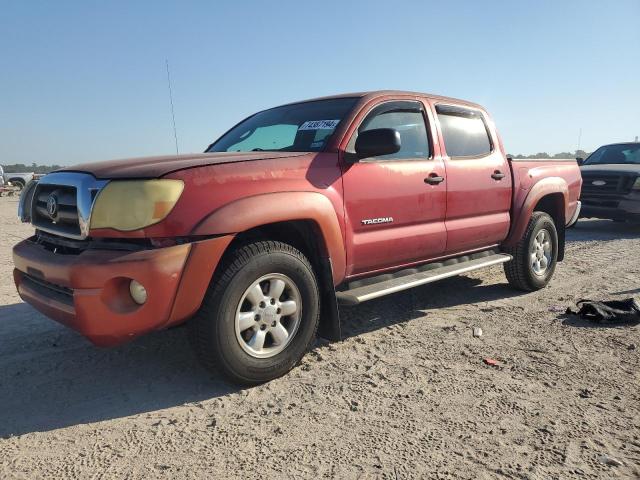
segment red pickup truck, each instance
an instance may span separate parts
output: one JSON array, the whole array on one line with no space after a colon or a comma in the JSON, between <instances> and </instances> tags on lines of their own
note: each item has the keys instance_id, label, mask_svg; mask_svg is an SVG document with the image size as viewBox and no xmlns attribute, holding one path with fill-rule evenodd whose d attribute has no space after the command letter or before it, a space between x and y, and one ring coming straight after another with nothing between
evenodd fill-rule
<instances>
[{"instance_id":1,"label":"red pickup truck","mask_svg":"<svg viewBox=\"0 0 640 480\"><path fill-rule=\"evenodd\" d=\"M47 175L23 191L19 209L20 218L36 227L35 235L14 246L15 282L22 298L46 315L80 332L96 345L110 346L148 332L188 322L194 348L207 367L219 369L233 380L249 385L283 375L297 363L318 334L330 339L340 339L339 304L353 305L412 287L492 265L503 264L508 281L516 288L532 291L546 286L564 255L565 228L579 218L581 178L577 163L560 161L518 161L507 158L492 119L481 106L456 99L409 92L383 91L334 96L294 103L256 113L230 129L202 153L82 164Z\"/></svg>"}]
</instances>

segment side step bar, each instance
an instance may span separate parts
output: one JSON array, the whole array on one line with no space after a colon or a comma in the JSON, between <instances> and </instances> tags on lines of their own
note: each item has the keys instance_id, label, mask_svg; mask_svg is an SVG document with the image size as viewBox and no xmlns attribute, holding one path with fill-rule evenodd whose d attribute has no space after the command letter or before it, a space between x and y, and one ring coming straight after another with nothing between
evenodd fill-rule
<instances>
[{"instance_id":1,"label":"side step bar","mask_svg":"<svg viewBox=\"0 0 640 480\"><path fill-rule=\"evenodd\" d=\"M352 306L373 299L408 289L479 269L511 261L513 256L502 253L493 253L485 256L442 266L395 277L390 279L386 275L384 280L370 284L336 292L338 304ZM431 264L424 267L428 267L442 264Z\"/></svg>"}]
</instances>

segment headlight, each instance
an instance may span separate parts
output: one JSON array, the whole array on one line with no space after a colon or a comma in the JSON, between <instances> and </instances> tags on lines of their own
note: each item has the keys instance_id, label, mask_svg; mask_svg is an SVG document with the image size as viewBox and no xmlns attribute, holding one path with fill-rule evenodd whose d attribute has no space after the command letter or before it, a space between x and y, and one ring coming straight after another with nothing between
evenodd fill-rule
<instances>
[{"instance_id":1,"label":"headlight","mask_svg":"<svg viewBox=\"0 0 640 480\"><path fill-rule=\"evenodd\" d=\"M92 211L90 225L90 229L110 228L122 231L131 231L141 229L159 222L169 214L178 200L184 187L182 180L160 179L158 180L133 180L111 181L99 192Z\"/></svg>"},{"instance_id":2,"label":"headlight","mask_svg":"<svg viewBox=\"0 0 640 480\"><path fill-rule=\"evenodd\" d=\"M635 182L632 188L635 190L640 190L640 177L638 177Z\"/></svg>"}]
</instances>

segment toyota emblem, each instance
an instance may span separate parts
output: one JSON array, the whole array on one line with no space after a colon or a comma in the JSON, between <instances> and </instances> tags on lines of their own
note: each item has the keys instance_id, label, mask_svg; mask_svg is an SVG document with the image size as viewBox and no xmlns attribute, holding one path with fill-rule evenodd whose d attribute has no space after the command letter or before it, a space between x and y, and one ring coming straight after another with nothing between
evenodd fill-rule
<instances>
[{"instance_id":1,"label":"toyota emblem","mask_svg":"<svg viewBox=\"0 0 640 480\"><path fill-rule=\"evenodd\" d=\"M52 194L48 196L47 201L47 212L48 214L52 219L55 218L58 212L58 201L55 195Z\"/></svg>"}]
</instances>

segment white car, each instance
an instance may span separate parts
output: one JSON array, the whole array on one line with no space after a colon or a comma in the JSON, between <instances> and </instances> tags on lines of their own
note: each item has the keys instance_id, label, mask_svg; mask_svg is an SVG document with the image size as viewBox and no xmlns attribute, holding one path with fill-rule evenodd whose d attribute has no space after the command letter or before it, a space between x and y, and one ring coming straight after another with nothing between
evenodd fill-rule
<instances>
[{"instance_id":1,"label":"white car","mask_svg":"<svg viewBox=\"0 0 640 480\"><path fill-rule=\"evenodd\" d=\"M10 183L13 185L22 189L32 180L34 179L34 172L22 173L5 173L0 165L0 186L7 185L5 184Z\"/></svg>"}]
</instances>

